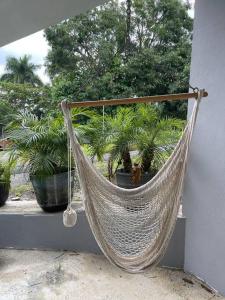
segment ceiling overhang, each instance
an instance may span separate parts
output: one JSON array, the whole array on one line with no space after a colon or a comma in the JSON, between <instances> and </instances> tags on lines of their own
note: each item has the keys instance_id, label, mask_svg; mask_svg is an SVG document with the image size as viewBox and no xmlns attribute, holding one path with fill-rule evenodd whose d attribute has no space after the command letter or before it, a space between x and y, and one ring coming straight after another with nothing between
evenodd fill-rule
<instances>
[{"instance_id":1,"label":"ceiling overhang","mask_svg":"<svg viewBox=\"0 0 225 300\"><path fill-rule=\"evenodd\" d=\"M44 0L0 0L0 47L19 39L55 24L63 20L68 18L79 14L104 3L106 0Z\"/></svg>"}]
</instances>

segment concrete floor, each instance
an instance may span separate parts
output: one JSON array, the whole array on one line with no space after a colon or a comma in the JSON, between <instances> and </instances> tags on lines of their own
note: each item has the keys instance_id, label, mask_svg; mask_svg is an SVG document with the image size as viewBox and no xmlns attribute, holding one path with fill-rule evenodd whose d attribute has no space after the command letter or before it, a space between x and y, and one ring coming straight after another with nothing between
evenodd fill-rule
<instances>
[{"instance_id":1,"label":"concrete floor","mask_svg":"<svg viewBox=\"0 0 225 300\"><path fill-rule=\"evenodd\" d=\"M82 253L26 250L0 250L0 300L22 300L26 299L39 300L69 300L71 299L80 300L158 300L187 299L185 300L225 299L208 291L193 277L182 272L160 268L155 268L139 274L129 274L113 266L102 256Z\"/></svg>"}]
</instances>

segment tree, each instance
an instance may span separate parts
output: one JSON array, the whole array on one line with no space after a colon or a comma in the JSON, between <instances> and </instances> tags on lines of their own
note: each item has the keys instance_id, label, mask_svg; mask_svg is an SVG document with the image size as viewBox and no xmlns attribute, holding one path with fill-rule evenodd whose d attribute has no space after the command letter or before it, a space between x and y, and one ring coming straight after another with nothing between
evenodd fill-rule
<instances>
[{"instance_id":1,"label":"tree","mask_svg":"<svg viewBox=\"0 0 225 300\"><path fill-rule=\"evenodd\" d=\"M46 86L38 87L34 87L29 84L18 84L4 81L0 81L0 101L2 104L0 107L4 105L4 107L8 106L8 108L13 107L14 112L26 109L35 114L39 117L46 114L47 112L52 111L57 108L57 104L52 100L50 87ZM7 118L6 114L4 118Z\"/></svg>"},{"instance_id":2,"label":"tree","mask_svg":"<svg viewBox=\"0 0 225 300\"><path fill-rule=\"evenodd\" d=\"M117 1L111 1L95 9L65 21L46 30L45 35L51 48L46 59L46 65L53 82L53 93L55 100L65 98L80 100L88 99L93 100L106 98L131 97L138 95L143 96L147 95L186 91L188 87L191 48L192 20L188 15L188 5L179 0L126 0L125 2ZM162 113L171 115L179 109L179 104L172 108L162 104ZM179 116L184 117L182 109Z\"/></svg>"},{"instance_id":3,"label":"tree","mask_svg":"<svg viewBox=\"0 0 225 300\"><path fill-rule=\"evenodd\" d=\"M1 80L4 81L20 84L28 83L32 85L33 86L41 86L42 84L41 80L40 79L35 73L35 72L40 66L34 64L30 62L31 56L25 55L24 56L17 59L18 58L12 57L8 57L7 60L5 70L6 68L6 73L1 76Z\"/></svg>"},{"instance_id":4,"label":"tree","mask_svg":"<svg viewBox=\"0 0 225 300\"><path fill-rule=\"evenodd\" d=\"M10 102L1 99L0 104L0 129L5 126L14 119L16 112L16 110L14 106L10 104L8 103ZM1 137L1 133L0 131L0 135Z\"/></svg>"},{"instance_id":5,"label":"tree","mask_svg":"<svg viewBox=\"0 0 225 300\"><path fill-rule=\"evenodd\" d=\"M125 46L125 55L126 59L127 59L130 53L131 39L130 35L131 31L131 10L132 0L126 0L126 29Z\"/></svg>"}]
</instances>

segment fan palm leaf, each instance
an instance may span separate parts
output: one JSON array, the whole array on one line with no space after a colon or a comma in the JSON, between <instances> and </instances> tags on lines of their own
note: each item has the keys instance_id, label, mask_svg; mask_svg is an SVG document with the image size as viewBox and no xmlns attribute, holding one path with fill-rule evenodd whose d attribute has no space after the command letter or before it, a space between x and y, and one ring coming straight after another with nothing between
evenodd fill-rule
<instances>
[{"instance_id":1,"label":"fan palm leaf","mask_svg":"<svg viewBox=\"0 0 225 300\"><path fill-rule=\"evenodd\" d=\"M7 127L7 134L11 141L10 158L12 160L19 160L23 167L28 170L31 176L34 175L43 176L65 171L67 168L67 134L64 125L64 121L61 114L54 118L51 117L39 119L34 115L26 111L20 113L14 121ZM81 115L86 112L82 110L82 111L75 113ZM79 128L79 123L76 127Z\"/></svg>"}]
</instances>

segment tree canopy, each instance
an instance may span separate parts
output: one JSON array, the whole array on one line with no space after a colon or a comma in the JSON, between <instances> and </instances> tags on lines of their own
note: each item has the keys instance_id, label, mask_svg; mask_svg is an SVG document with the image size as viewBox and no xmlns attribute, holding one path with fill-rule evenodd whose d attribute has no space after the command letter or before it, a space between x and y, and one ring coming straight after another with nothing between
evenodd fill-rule
<instances>
[{"instance_id":1,"label":"tree canopy","mask_svg":"<svg viewBox=\"0 0 225 300\"><path fill-rule=\"evenodd\" d=\"M128 0L124 2L118 1L111 1L93 10L62 22L47 29L45 35L51 48L46 59L46 64L49 74L53 81L53 95L56 100L64 98L80 100L88 99L92 100L139 96L187 91L188 87L191 48L192 20L188 14L189 5L179 0ZM167 115L185 117L186 111L185 105L168 105L162 105L162 113Z\"/></svg>"},{"instance_id":2,"label":"tree canopy","mask_svg":"<svg viewBox=\"0 0 225 300\"><path fill-rule=\"evenodd\" d=\"M35 114L38 116L48 113L53 110L57 108L57 103L54 104L52 100L50 87L46 86L34 87L29 84L22 84L0 81L0 109L7 109L6 112L10 110L8 109L12 107L14 112L26 109L30 112Z\"/></svg>"},{"instance_id":3,"label":"tree canopy","mask_svg":"<svg viewBox=\"0 0 225 300\"><path fill-rule=\"evenodd\" d=\"M4 81L20 84L28 83L32 85L33 86L39 86L43 85L39 77L35 73L35 72L40 66L34 64L30 62L31 56L27 55L25 55L17 59L16 57L8 57L6 63L6 68L5 66L6 73L1 76L1 80Z\"/></svg>"}]
</instances>

